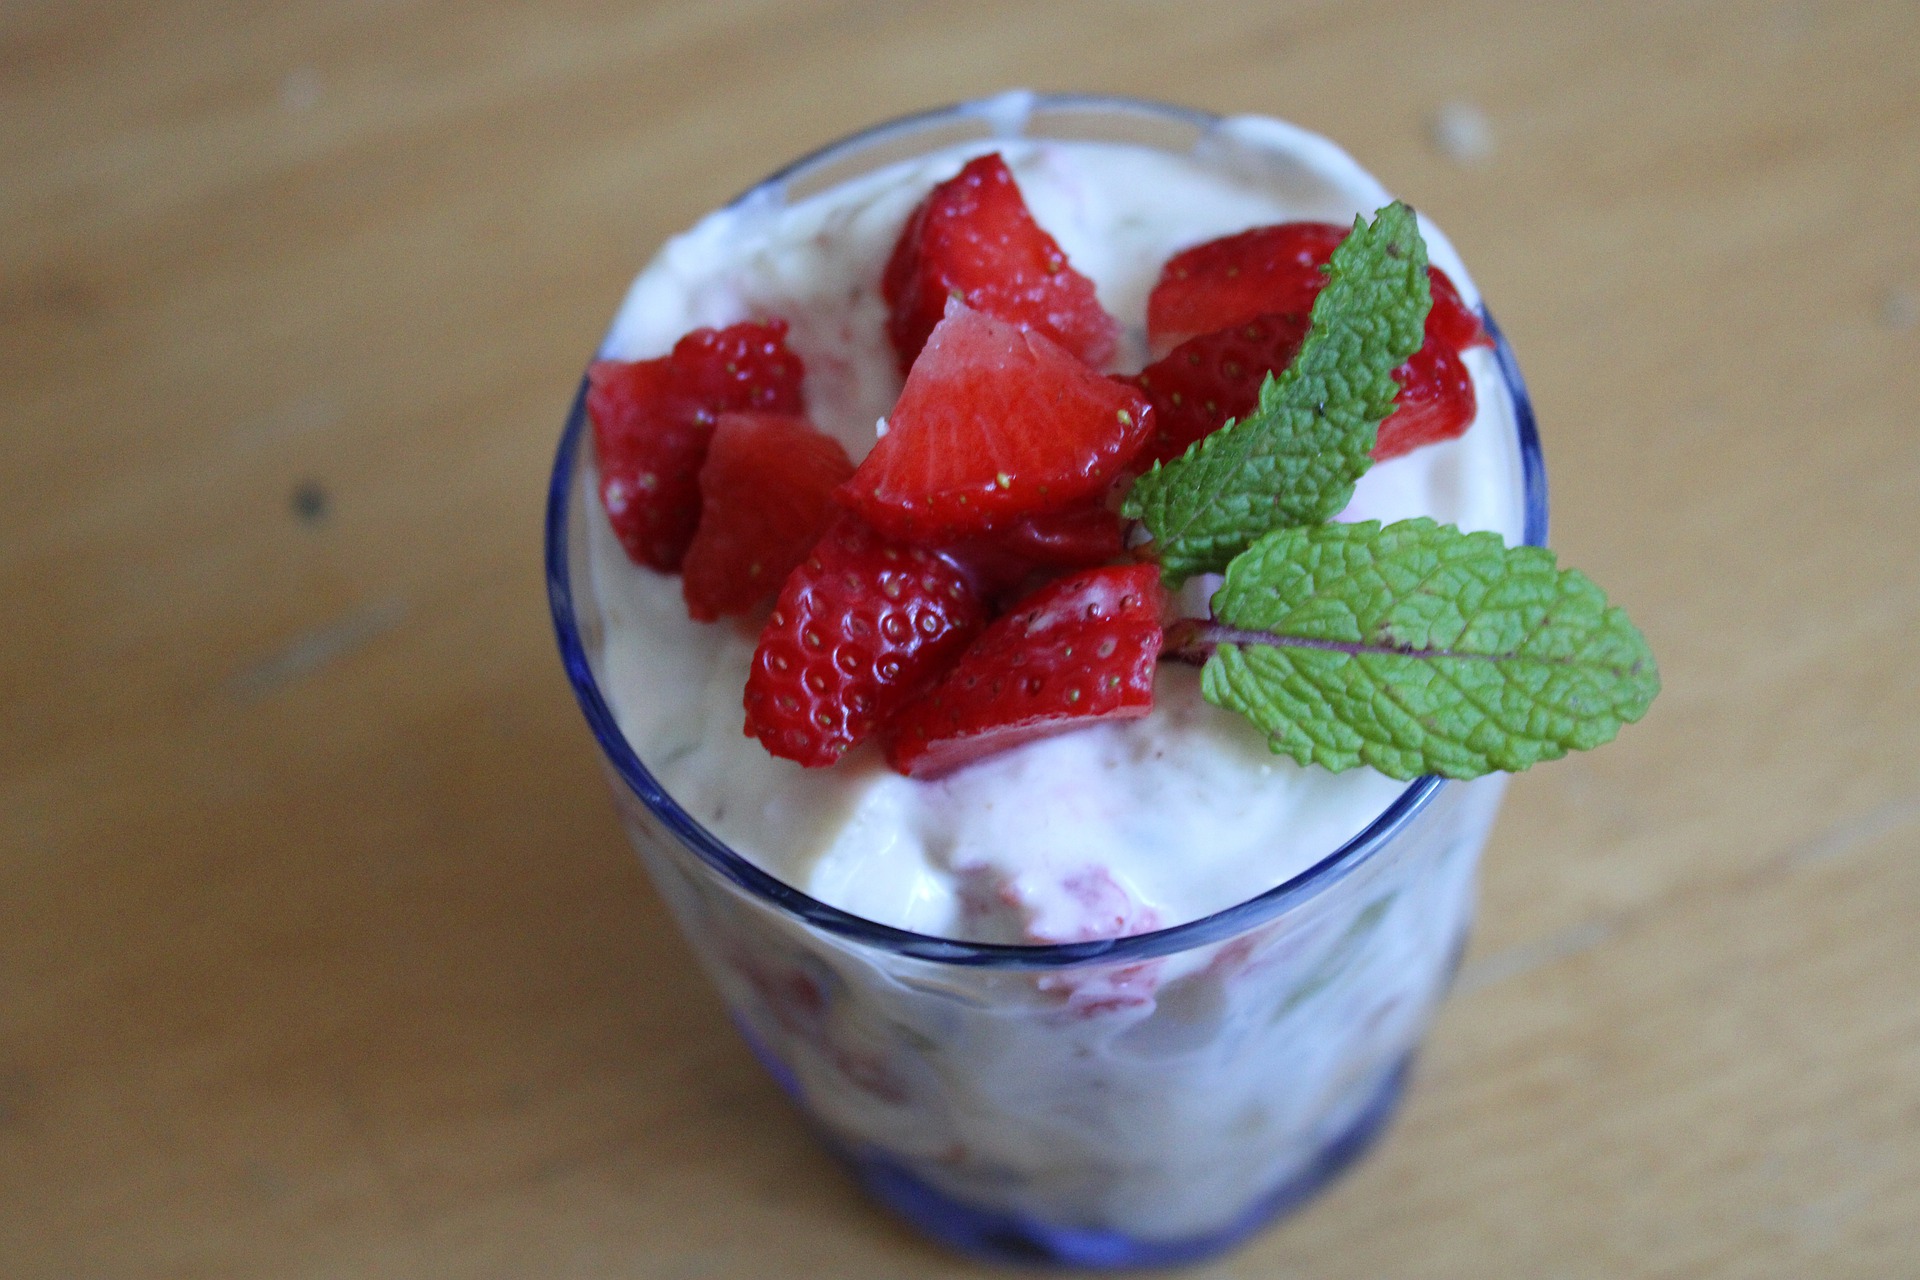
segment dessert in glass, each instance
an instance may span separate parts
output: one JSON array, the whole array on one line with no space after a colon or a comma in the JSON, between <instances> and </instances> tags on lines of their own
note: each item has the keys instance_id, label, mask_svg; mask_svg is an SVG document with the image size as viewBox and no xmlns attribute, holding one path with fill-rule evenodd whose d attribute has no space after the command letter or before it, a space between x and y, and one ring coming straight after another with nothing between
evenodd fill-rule
<instances>
[{"instance_id":1,"label":"dessert in glass","mask_svg":"<svg viewBox=\"0 0 1920 1280\"><path fill-rule=\"evenodd\" d=\"M626 830L750 1048L872 1194L934 1237L977 1255L1088 1266L1164 1265L1217 1253L1320 1188L1380 1134L1462 950L1473 912L1475 866L1499 804L1505 777L1399 782L1365 768L1335 775L1273 755L1257 728L1203 700L1192 668L1159 663L1150 708L907 777L868 742L818 770L775 757L740 721L767 599L736 620L694 620L694 586L641 562L607 513L624 498L601 468L583 384L558 448L547 513L547 579L563 660L604 759ZM1166 354L1144 324L1150 289L1173 254L1268 223L1353 223L1392 198L1333 143L1275 120L1216 116L1133 100L1012 94L884 124L796 161L668 244L637 280L598 355L605 362L658 362L688 334L761 323L804 364L804 411L857 465L884 431L905 374L881 280L904 226L933 190L982 156L998 155L1032 212L1119 325L1095 344L1100 371L1124 381ZM1546 536L1545 481L1529 403L1512 355L1446 239L1422 220L1430 256L1484 327L1485 340L1460 353L1475 409L1464 433L1381 462L1362 476L1340 521L1423 516L1538 547ZM1170 612L1202 610L1210 578L1172 593Z\"/></svg>"}]
</instances>

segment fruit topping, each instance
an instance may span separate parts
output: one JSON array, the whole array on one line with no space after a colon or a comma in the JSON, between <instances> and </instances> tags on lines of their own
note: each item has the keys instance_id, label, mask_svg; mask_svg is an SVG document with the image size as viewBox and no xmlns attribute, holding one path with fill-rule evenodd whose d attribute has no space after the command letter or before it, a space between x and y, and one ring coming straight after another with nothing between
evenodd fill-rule
<instances>
[{"instance_id":1,"label":"fruit topping","mask_svg":"<svg viewBox=\"0 0 1920 1280\"><path fill-rule=\"evenodd\" d=\"M588 369L587 411L594 430L602 499L617 537L635 561L667 573L678 570L699 522L701 469L718 414L733 411L802 412L803 363L785 344L786 322L778 320L691 331L664 357L633 362L597 361Z\"/></svg>"},{"instance_id":2,"label":"fruit topping","mask_svg":"<svg viewBox=\"0 0 1920 1280\"><path fill-rule=\"evenodd\" d=\"M909 369L953 297L1021 328L1043 333L1080 359L1099 366L1112 354L1119 326L1099 305L1092 282L1073 268L1053 238L1036 223L1001 156L990 154L971 160L955 177L939 185L910 216L885 268L881 289L889 310L888 333L903 372Z\"/></svg>"},{"instance_id":3,"label":"fruit topping","mask_svg":"<svg viewBox=\"0 0 1920 1280\"><path fill-rule=\"evenodd\" d=\"M985 598L1004 605L1068 571L1088 568L1114 561L1124 554L1128 522L1102 501L1090 501L1074 508L1024 518L1007 528L942 546L941 553L969 573Z\"/></svg>"},{"instance_id":4,"label":"fruit topping","mask_svg":"<svg viewBox=\"0 0 1920 1280\"><path fill-rule=\"evenodd\" d=\"M1458 352L1474 347L1493 347L1493 340L1477 313L1468 306L1444 271L1438 268L1429 268L1432 302L1425 328L1426 337Z\"/></svg>"},{"instance_id":5,"label":"fruit topping","mask_svg":"<svg viewBox=\"0 0 1920 1280\"><path fill-rule=\"evenodd\" d=\"M1080 569L1104 563L1123 553L1127 522L1103 501L1088 502L1076 507L1026 517L997 536L1002 547L1037 567L1057 569Z\"/></svg>"},{"instance_id":6,"label":"fruit topping","mask_svg":"<svg viewBox=\"0 0 1920 1280\"><path fill-rule=\"evenodd\" d=\"M1161 609L1164 598L1156 565L1144 564L1089 569L1046 585L994 622L966 651L935 687L903 708L892 730L887 759L897 770L915 778L934 778L1009 747L1104 720L1139 718L1151 711L1153 675L1162 637Z\"/></svg>"},{"instance_id":7,"label":"fruit topping","mask_svg":"<svg viewBox=\"0 0 1920 1280\"><path fill-rule=\"evenodd\" d=\"M915 362L883 435L837 496L875 527L899 539L925 543L949 541L1017 523L1021 518L1073 509L1102 494L1152 430L1147 400L1134 388L1101 376L1050 339L955 301Z\"/></svg>"},{"instance_id":8,"label":"fruit topping","mask_svg":"<svg viewBox=\"0 0 1920 1280\"><path fill-rule=\"evenodd\" d=\"M899 706L930 685L987 622L986 608L967 575L931 551L890 541L854 517L842 513L785 582L753 656L745 692L746 732L759 738L771 753L812 768L831 764L889 719Z\"/></svg>"},{"instance_id":9,"label":"fruit topping","mask_svg":"<svg viewBox=\"0 0 1920 1280\"><path fill-rule=\"evenodd\" d=\"M1297 353L1310 325L1306 311L1261 315L1225 329L1186 340L1164 358L1127 380L1145 392L1153 408L1154 430L1135 463L1142 468L1182 456L1190 445L1233 419L1241 418L1256 406L1259 388L1267 373L1283 370Z\"/></svg>"},{"instance_id":10,"label":"fruit topping","mask_svg":"<svg viewBox=\"0 0 1920 1280\"><path fill-rule=\"evenodd\" d=\"M1141 454L1141 463L1172 460L1196 440L1255 407L1260 383L1268 371L1279 373L1297 352L1313 302L1327 280L1323 269L1348 229L1332 223L1296 222L1258 228L1187 249L1168 261L1148 301L1149 334L1155 350L1174 349L1129 381L1147 392L1155 410L1156 432ZM1463 433L1476 415L1472 381L1458 353L1466 347L1491 343L1482 325L1441 270L1429 268L1432 304L1426 317L1424 345L1393 374L1401 389L1394 413L1381 423L1372 458L1382 461Z\"/></svg>"},{"instance_id":11,"label":"fruit topping","mask_svg":"<svg viewBox=\"0 0 1920 1280\"><path fill-rule=\"evenodd\" d=\"M1458 354L1450 346L1430 340L1393 374L1401 389L1395 401L1395 411L1380 424L1371 457L1377 462L1404 455L1423 445L1456 438L1470 426L1476 415L1477 403L1470 372Z\"/></svg>"},{"instance_id":12,"label":"fruit topping","mask_svg":"<svg viewBox=\"0 0 1920 1280\"><path fill-rule=\"evenodd\" d=\"M1149 297L1147 315L1149 340L1155 352L1164 352L1196 336L1218 332L1273 312L1307 314L1325 279L1324 267L1349 230L1332 223L1293 222L1256 228L1210 241L1179 252L1167 261Z\"/></svg>"},{"instance_id":13,"label":"fruit topping","mask_svg":"<svg viewBox=\"0 0 1920 1280\"><path fill-rule=\"evenodd\" d=\"M1293 222L1250 229L1187 249L1168 260L1148 300L1148 334L1154 351L1165 352L1193 337L1226 329L1270 313L1307 313L1326 280L1324 268L1351 228L1332 223ZM1426 336L1461 350L1474 345L1490 345L1490 337L1443 270L1428 268L1433 302L1426 323Z\"/></svg>"},{"instance_id":14,"label":"fruit topping","mask_svg":"<svg viewBox=\"0 0 1920 1280\"><path fill-rule=\"evenodd\" d=\"M683 593L690 616L703 622L748 611L778 590L790 572L802 562L836 514L831 492L852 474L853 467L839 442L819 431L801 414L728 413L719 415L699 478L700 508L698 527L682 563Z\"/></svg>"},{"instance_id":15,"label":"fruit topping","mask_svg":"<svg viewBox=\"0 0 1920 1280\"><path fill-rule=\"evenodd\" d=\"M1255 408L1261 383L1268 372L1278 374L1295 356L1309 324L1304 313L1277 313L1258 317L1229 329L1189 339L1164 358L1124 381L1140 388L1152 404L1154 431L1134 462L1139 469L1181 456L1191 444L1232 420L1243 417ZM1371 457L1377 462L1403 455L1420 446L1456 437L1471 425L1477 409L1470 371L1451 347L1430 339L1392 375L1400 386L1393 413L1380 424Z\"/></svg>"}]
</instances>

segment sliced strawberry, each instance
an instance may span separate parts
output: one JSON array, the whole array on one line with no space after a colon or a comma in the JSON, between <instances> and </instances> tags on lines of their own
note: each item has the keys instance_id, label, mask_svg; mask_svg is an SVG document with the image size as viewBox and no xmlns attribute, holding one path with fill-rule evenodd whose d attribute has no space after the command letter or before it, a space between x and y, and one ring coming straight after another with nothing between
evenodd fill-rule
<instances>
[{"instance_id":1,"label":"sliced strawberry","mask_svg":"<svg viewBox=\"0 0 1920 1280\"><path fill-rule=\"evenodd\" d=\"M589 366L587 408L594 430L602 500L617 536L635 561L665 572L677 571L697 528L700 506L699 474L718 414L731 411L801 412L803 364L785 345L786 322L777 320L693 331L681 339L668 356L635 362L599 361Z\"/></svg>"},{"instance_id":2,"label":"sliced strawberry","mask_svg":"<svg viewBox=\"0 0 1920 1280\"><path fill-rule=\"evenodd\" d=\"M916 361L889 419L888 429L837 496L877 528L900 539L924 543L950 541L1012 524L1024 517L1070 509L1103 492L1152 429L1147 402L1137 390L1101 376L1044 336L954 302Z\"/></svg>"},{"instance_id":3,"label":"sliced strawberry","mask_svg":"<svg viewBox=\"0 0 1920 1280\"><path fill-rule=\"evenodd\" d=\"M1143 390L1153 407L1154 432L1135 461L1141 467L1179 457L1195 441L1256 408L1259 389L1267 373L1280 373L1297 353L1307 328L1307 316L1296 313L1260 316L1235 328L1190 339L1127 381ZM1401 387L1394 412L1381 423L1371 456L1376 462L1398 457L1422 445L1457 437L1471 425L1477 411L1471 375L1459 356L1446 344L1429 341L1393 373Z\"/></svg>"},{"instance_id":4,"label":"sliced strawberry","mask_svg":"<svg viewBox=\"0 0 1920 1280\"><path fill-rule=\"evenodd\" d=\"M1148 334L1154 351L1167 351L1193 337L1232 328L1269 313L1307 313L1325 282L1324 267L1351 228L1332 223L1294 222L1256 228L1211 241L1176 254L1165 265L1148 302ZM1482 325L1442 269L1429 268L1433 304L1424 329L1429 343L1438 340L1458 350L1491 343Z\"/></svg>"},{"instance_id":5,"label":"sliced strawberry","mask_svg":"<svg viewBox=\"0 0 1920 1280\"><path fill-rule=\"evenodd\" d=\"M1476 346L1492 347L1493 341L1477 313L1469 308L1448 276L1440 268L1429 268L1432 304L1426 321L1424 333L1428 344L1439 343L1459 353Z\"/></svg>"},{"instance_id":6,"label":"sliced strawberry","mask_svg":"<svg viewBox=\"0 0 1920 1280\"><path fill-rule=\"evenodd\" d=\"M1092 282L1071 267L1055 240L1035 222L1001 156L990 154L971 160L955 177L939 185L910 216L885 269L881 290L889 308L888 333L903 372L909 369L953 297L1019 327L1040 331L1085 362L1100 366L1112 353L1120 326L1100 307Z\"/></svg>"},{"instance_id":7,"label":"sliced strawberry","mask_svg":"<svg viewBox=\"0 0 1920 1280\"><path fill-rule=\"evenodd\" d=\"M801 563L835 516L832 491L852 474L853 466L838 441L818 431L803 415L728 412L718 418L699 479L701 501L698 528L683 560L683 593L691 617L710 622L725 614L744 613L778 590L791 571Z\"/></svg>"},{"instance_id":8,"label":"sliced strawberry","mask_svg":"<svg viewBox=\"0 0 1920 1280\"><path fill-rule=\"evenodd\" d=\"M1182 456L1190 445L1231 420L1244 416L1257 405L1258 391L1266 373L1281 371L1294 359L1310 324L1306 312L1261 315L1225 330L1192 338L1127 381L1140 388L1153 406L1154 430L1135 462L1142 468Z\"/></svg>"},{"instance_id":9,"label":"sliced strawberry","mask_svg":"<svg viewBox=\"0 0 1920 1280\"><path fill-rule=\"evenodd\" d=\"M1045 569L1079 569L1103 564L1124 553L1127 522L1107 506L1103 498L1071 508L1027 516L997 536L1002 546L1033 565Z\"/></svg>"},{"instance_id":10,"label":"sliced strawberry","mask_svg":"<svg viewBox=\"0 0 1920 1280\"><path fill-rule=\"evenodd\" d=\"M1471 375L1458 353L1442 343L1428 342L1406 363L1393 372L1401 387L1394 412L1381 423L1371 457L1377 462L1403 455L1425 445L1459 437L1471 424L1476 416L1477 402Z\"/></svg>"},{"instance_id":11,"label":"sliced strawberry","mask_svg":"<svg viewBox=\"0 0 1920 1280\"><path fill-rule=\"evenodd\" d=\"M1167 351L1191 338L1232 328L1270 313L1308 313L1325 280L1324 266L1350 229L1332 223L1294 222L1256 228L1194 246L1169 258L1149 297L1147 315L1149 341L1155 351Z\"/></svg>"},{"instance_id":12,"label":"sliced strawberry","mask_svg":"<svg viewBox=\"0 0 1920 1280\"><path fill-rule=\"evenodd\" d=\"M891 733L887 760L899 771L915 778L935 778L986 756L1032 740L1106 720L1138 718L1151 711L1153 674L1162 638L1160 615L1163 597L1157 566L1143 564L1087 570L1043 587L989 627L932 690L904 707Z\"/></svg>"},{"instance_id":13,"label":"sliced strawberry","mask_svg":"<svg viewBox=\"0 0 1920 1280\"><path fill-rule=\"evenodd\" d=\"M1072 943L1135 935L1162 927L1159 910L1135 896L1107 867L1095 864L1065 870L1045 865L1016 871L991 864L973 864L956 868L956 888L966 937L977 941L1040 944ZM1036 988L1055 997L1069 1017L1084 1018L1151 1011L1161 979L1162 958L1126 964L1090 966L1043 973L1036 978Z\"/></svg>"},{"instance_id":14,"label":"sliced strawberry","mask_svg":"<svg viewBox=\"0 0 1920 1280\"><path fill-rule=\"evenodd\" d=\"M1071 509L1023 518L1009 527L941 547L941 554L967 571L984 597L993 602L1009 603L1063 573L1109 563L1124 554L1127 522L1101 501L1091 501Z\"/></svg>"},{"instance_id":15,"label":"sliced strawberry","mask_svg":"<svg viewBox=\"0 0 1920 1280\"><path fill-rule=\"evenodd\" d=\"M1149 336L1156 350L1174 344L1174 350L1133 379L1153 400L1158 433L1143 453L1143 460L1175 457L1199 437L1254 408L1263 374L1283 368L1298 348L1298 337L1287 343L1325 282L1324 266L1348 230L1336 224L1301 222L1252 229L1186 250L1169 260L1149 299ZM1477 409L1472 382L1457 354L1466 347L1491 343L1482 325L1442 270L1429 268L1432 297L1422 348L1394 374L1402 388L1393 414L1381 424L1375 460L1396 457L1421 445L1459 436L1471 425Z\"/></svg>"},{"instance_id":16,"label":"sliced strawberry","mask_svg":"<svg viewBox=\"0 0 1920 1280\"><path fill-rule=\"evenodd\" d=\"M932 683L987 621L986 608L966 574L925 549L892 543L851 516L842 514L786 580L754 654L745 691L746 733L758 737L771 753L812 768L829 765L883 724L901 704Z\"/></svg>"}]
</instances>

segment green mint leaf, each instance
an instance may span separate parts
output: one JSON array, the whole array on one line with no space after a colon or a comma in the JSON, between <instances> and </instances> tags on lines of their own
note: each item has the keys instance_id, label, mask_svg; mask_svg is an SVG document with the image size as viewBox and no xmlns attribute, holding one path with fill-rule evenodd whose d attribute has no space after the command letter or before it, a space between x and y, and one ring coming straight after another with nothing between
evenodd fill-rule
<instances>
[{"instance_id":1,"label":"green mint leaf","mask_svg":"<svg viewBox=\"0 0 1920 1280\"><path fill-rule=\"evenodd\" d=\"M1391 412L1398 389L1390 374L1420 347L1430 299L1426 249L1412 209L1397 201L1379 211L1370 225L1362 220L1336 250L1328 266L1329 280L1314 302L1309 330L1293 363L1263 383L1256 410L1195 443L1185 455L1140 477L1126 499L1125 515L1145 523L1167 580L1174 585L1196 572L1216 571L1269 530L1321 522L1347 506L1356 480L1368 468L1379 422Z\"/></svg>"},{"instance_id":2,"label":"green mint leaf","mask_svg":"<svg viewBox=\"0 0 1920 1280\"><path fill-rule=\"evenodd\" d=\"M1655 661L1642 635L1583 573L1557 568L1552 552L1535 546L1507 547L1494 533L1465 533L1422 517L1389 525L1333 523L1270 533L1233 561L1213 601L1214 623L1191 622L1169 637L1171 648L1193 656L1210 651L1202 673L1203 695L1213 704L1245 715L1267 733L1273 750L1337 771L1364 764L1403 780L1429 773L1464 779L1497 770L1512 771L1605 743L1644 713L1660 687Z\"/></svg>"}]
</instances>

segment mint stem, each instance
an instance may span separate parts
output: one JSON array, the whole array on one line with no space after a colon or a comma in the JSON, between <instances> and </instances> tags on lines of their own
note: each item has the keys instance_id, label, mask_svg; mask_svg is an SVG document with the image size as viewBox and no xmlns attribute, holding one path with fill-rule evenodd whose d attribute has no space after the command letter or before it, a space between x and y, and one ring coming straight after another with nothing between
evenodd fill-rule
<instances>
[{"instance_id":1,"label":"mint stem","mask_svg":"<svg viewBox=\"0 0 1920 1280\"><path fill-rule=\"evenodd\" d=\"M1165 628L1159 659L1198 666L1203 665L1223 643L1317 650L1355 655L1384 654L1455 658L1467 660L1498 661L1509 655L1466 652L1442 649L1423 649L1379 643L1349 642L1290 636L1266 631L1235 628L1213 621L1187 618L1179 620ZM1573 659L1561 658L1552 665L1570 665ZM1639 674L1640 667L1636 663L1630 674Z\"/></svg>"},{"instance_id":2,"label":"mint stem","mask_svg":"<svg viewBox=\"0 0 1920 1280\"><path fill-rule=\"evenodd\" d=\"M1376 652L1408 653L1413 651L1392 646L1333 641L1287 636L1265 631L1234 628L1214 621L1187 618L1177 621L1165 629L1159 657L1163 660L1175 661L1197 666L1203 665L1222 643L1315 649L1353 654Z\"/></svg>"}]
</instances>

